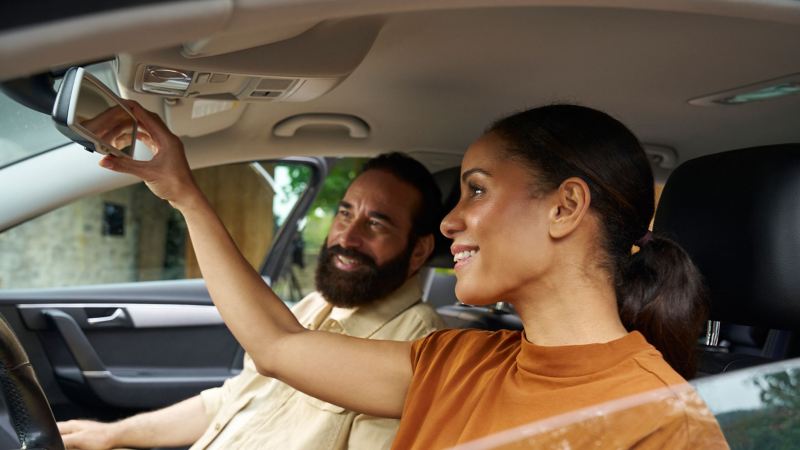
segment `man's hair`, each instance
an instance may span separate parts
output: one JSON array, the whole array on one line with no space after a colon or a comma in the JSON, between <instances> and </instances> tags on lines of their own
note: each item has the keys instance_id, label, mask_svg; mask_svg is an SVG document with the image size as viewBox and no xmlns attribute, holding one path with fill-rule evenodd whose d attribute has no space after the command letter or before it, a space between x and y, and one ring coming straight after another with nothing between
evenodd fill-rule
<instances>
[{"instance_id":1,"label":"man's hair","mask_svg":"<svg viewBox=\"0 0 800 450\"><path fill-rule=\"evenodd\" d=\"M443 215L443 208L440 190L432 175L423 164L407 155L397 152L392 152L379 155L367 161L361 170L360 174L373 170L379 170L390 174L413 187L420 193L421 201L417 211L412 212L412 234L416 237L432 234L436 237L439 229L439 225Z\"/></svg>"}]
</instances>

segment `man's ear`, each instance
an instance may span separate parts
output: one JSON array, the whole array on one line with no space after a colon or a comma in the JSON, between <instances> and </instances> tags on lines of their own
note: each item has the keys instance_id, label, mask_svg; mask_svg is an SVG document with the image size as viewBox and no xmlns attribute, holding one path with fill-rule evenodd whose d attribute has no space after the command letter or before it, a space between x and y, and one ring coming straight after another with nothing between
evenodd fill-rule
<instances>
[{"instance_id":1,"label":"man's ear","mask_svg":"<svg viewBox=\"0 0 800 450\"><path fill-rule=\"evenodd\" d=\"M408 275L410 276L418 271L426 262L434 249L435 240L433 234L427 234L427 235L419 237L416 242L409 261L409 271Z\"/></svg>"},{"instance_id":2,"label":"man's ear","mask_svg":"<svg viewBox=\"0 0 800 450\"><path fill-rule=\"evenodd\" d=\"M587 183L579 177L572 177L563 181L555 193L555 204L550 213L549 233L552 238L559 239L567 236L573 232L581 223L589 208L591 201L591 194Z\"/></svg>"}]
</instances>

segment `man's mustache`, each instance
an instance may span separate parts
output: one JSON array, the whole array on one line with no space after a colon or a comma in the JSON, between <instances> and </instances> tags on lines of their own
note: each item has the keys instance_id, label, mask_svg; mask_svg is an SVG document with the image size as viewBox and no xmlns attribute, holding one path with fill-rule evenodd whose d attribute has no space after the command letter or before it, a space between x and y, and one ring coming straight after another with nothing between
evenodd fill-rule
<instances>
[{"instance_id":1,"label":"man's mustache","mask_svg":"<svg viewBox=\"0 0 800 450\"><path fill-rule=\"evenodd\" d=\"M344 248L337 244L326 249L326 252L332 257L335 255L339 255L347 258L355 260L360 263L369 267L373 268L377 268L377 265L373 259L367 255L352 249L348 249Z\"/></svg>"}]
</instances>

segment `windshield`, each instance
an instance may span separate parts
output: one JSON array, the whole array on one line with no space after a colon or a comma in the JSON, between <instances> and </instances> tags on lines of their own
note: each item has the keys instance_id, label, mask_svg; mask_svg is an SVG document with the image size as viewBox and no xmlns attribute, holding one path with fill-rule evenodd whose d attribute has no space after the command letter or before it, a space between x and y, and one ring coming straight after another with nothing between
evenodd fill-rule
<instances>
[{"instance_id":1,"label":"windshield","mask_svg":"<svg viewBox=\"0 0 800 450\"><path fill-rule=\"evenodd\" d=\"M16 102L0 91L0 168L27 158L64 145L70 142L64 135L57 131L50 116L28 108ZM118 92L113 63L109 61L89 66L85 68L98 78L115 92ZM56 87L61 82L57 80Z\"/></svg>"}]
</instances>

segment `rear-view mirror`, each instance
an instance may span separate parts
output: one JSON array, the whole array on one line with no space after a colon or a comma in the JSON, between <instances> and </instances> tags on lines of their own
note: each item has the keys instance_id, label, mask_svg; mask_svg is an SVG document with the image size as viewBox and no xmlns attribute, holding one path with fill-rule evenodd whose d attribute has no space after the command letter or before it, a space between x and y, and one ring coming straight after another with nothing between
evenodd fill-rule
<instances>
[{"instance_id":1,"label":"rear-view mirror","mask_svg":"<svg viewBox=\"0 0 800 450\"><path fill-rule=\"evenodd\" d=\"M138 128L138 123L130 110L123 101L99 80L80 67L73 67L66 72L56 98L52 112L52 116L59 131L73 141L81 145L90 151L122 157L132 157Z\"/></svg>"}]
</instances>

